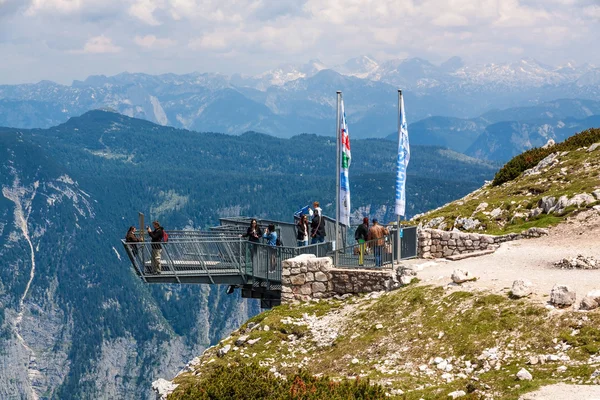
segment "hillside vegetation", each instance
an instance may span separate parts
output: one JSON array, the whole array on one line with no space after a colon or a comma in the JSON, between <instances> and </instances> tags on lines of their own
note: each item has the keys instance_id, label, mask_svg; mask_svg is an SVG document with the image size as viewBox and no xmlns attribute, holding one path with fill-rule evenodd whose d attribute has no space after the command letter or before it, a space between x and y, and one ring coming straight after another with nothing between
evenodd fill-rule
<instances>
[{"instance_id":1,"label":"hillside vegetation","mask_svg":"<svg viewBox=\"0 0 600 400\"><path fill-rule=\"evenodd\" d=\"M526 300L511 300L506 296L482 292L448 291L440 287L410 285L397 291L294 305L281 306L252 318L231 335L193 361L174 381L178 386L168 400L202 398L224 399L228 397L207 397L206 393L226 393L234 388L255 387L258 373L263 375L261 382L275 384L272 398L313 398L291 396L297 374L317 377L328 376L332 382L341 382L348 388L348 380L369 381L375 387L368 397L357 388L345 398L370 398L433 399L447 398L450 393L464 391L463 399L516 399L520 394L554 382L597 383L598 377L594 372L600 363L597 355L600 350L600 315L596 313L584 314L567 311L557 313ZM515 374L525 366L534 377L533 381L517 381ZM217 375L233 376L239 369L248 372L228 381L217 379ZM283 386L287 393L280 391L279 385Z\"/></svg>"},{"instance_id":2,"label":"hillside vegetation","mask_svg":"<svg viewBox=\"0 0 600 400\"><path fill-rule=\"evenodd\" d=\"M532 149L514 158L498 171L493 181L463 198L452 202L440 208L422 215L415 216L412 221L427 227L449 230L456 229L497 234L519 232L531 227L548 227L556 224L575 212L597 206L600 198L600 129L590 129L573 136L562 142L549 147Z\"/></svg>"}]
</instances>

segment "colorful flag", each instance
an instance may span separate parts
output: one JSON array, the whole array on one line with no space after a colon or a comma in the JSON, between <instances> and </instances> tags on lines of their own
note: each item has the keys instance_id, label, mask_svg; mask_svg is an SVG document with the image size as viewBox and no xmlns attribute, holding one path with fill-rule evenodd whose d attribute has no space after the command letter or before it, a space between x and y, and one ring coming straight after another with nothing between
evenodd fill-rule
<instances>
[{"instance_id":1,"label":"colorful flag","mask_svg":"<svg viewBox=\"0 0 600 400\"><path fill-rule=\"evenodd\" d=\"M348 173L351 160L351 156L349 134L346 119L343 100L341 100L341 107L340 114L341 118L340 125L340 141L341 157L340 180L340 202L339 206L340 214L340 223L349 226L350 224L350 189Z\"/></svg>"},{"instance_id":2,"label":"colorful flag","mask_svg":"<svg viewBox=\"0 0 600 400\"><path fill-rule=\"evenodd\" d=\"M403 97L401 97L400 105L399 128L398 134L399 134L397 166L395 210L396 215L405 216L406 200L405 185L406 187L407 168L410 158L409 139L406 118L405 114Z\"/></svg>"}]
</instances>

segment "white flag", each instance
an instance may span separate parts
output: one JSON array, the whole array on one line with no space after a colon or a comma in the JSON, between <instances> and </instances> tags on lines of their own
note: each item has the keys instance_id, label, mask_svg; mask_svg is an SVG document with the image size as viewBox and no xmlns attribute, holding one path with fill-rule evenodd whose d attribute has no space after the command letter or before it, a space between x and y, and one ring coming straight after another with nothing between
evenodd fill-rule
<instances>
[{"instance_id":1,"label":"white flag","mask_svg":"<svg viewBox=\"0 0 600 400\"><path fill-rule=\"evenodd\" d=\"M340 223L349 226L350 224L350 189L348 173L351 160L350 142L345 113L343 99L341 101L341 108L340 113L341 117L340 126L340 144L341 154L340 161L341 159L340 174L340 202L339 206L340 214Z\"/></svg>"},{"instance_id":2,"label":"white flag","mask_svg":"<svg viewBox=\"0 0 600 400\"><path fill-rule=\"evenodd\" d=\"M408 132L404 107L404 100L401 96L399 126L399 141L397 161L396 193L395 202L395 211L396 215L403 216L405 215L406 201L406 195L405 190L407 173L406 175L407 168L410 158L410 153Z\"/></svg>"}]
</instances>

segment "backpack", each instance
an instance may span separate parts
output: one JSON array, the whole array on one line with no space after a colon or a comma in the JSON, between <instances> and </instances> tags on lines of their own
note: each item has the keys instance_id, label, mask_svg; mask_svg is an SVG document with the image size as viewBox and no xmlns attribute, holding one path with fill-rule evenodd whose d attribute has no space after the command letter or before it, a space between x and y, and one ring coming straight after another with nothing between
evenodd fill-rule
<instances>
[{"instance_id":1,"label":"backpack","mask_svg":"<svg viewBox=\"0 0 600 400\"><path fill-rule=\"evenodd\" d=\"M163 229L163 233L162 242L168 242L168 240L169 236L167 232Z\"/></svg>"}]
</instances>

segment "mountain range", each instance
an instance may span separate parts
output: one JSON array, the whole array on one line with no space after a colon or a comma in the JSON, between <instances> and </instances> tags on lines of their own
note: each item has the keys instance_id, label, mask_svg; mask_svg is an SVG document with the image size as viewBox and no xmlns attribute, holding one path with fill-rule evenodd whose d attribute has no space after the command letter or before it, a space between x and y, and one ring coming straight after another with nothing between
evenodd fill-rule
<instances>
[{"instance_id":1,"label":"mountain range","mask_svg":"<svg viewBox=\"0 0 600 400\"><path fill-rule=\"evenodd\" d=\"M457 57L439 65L417 58L379 62L370 57L362 56L337 66L328 67L316 59L302 66L288 65L254 76L226 75L207 73L149 75L138 73L124 73L110 77L92 76L83 81L75 81L69 86L44 81L34 84L0 85L0 125L23 128L45 128L62 123L91 109L110 108L126 115L180 128L238 134L248 131L255 131L288 138L301 133L335 135L335 91L343 91L351 135L356 138L385 137L396 128L397 88L403 88L409 123L435 116L470 119L495 109L536 105L554 99L581 99L600 100L600 69L590 65L551 67L527 58L516 63L467 66Z\"/></svg>"}]
</instances>

